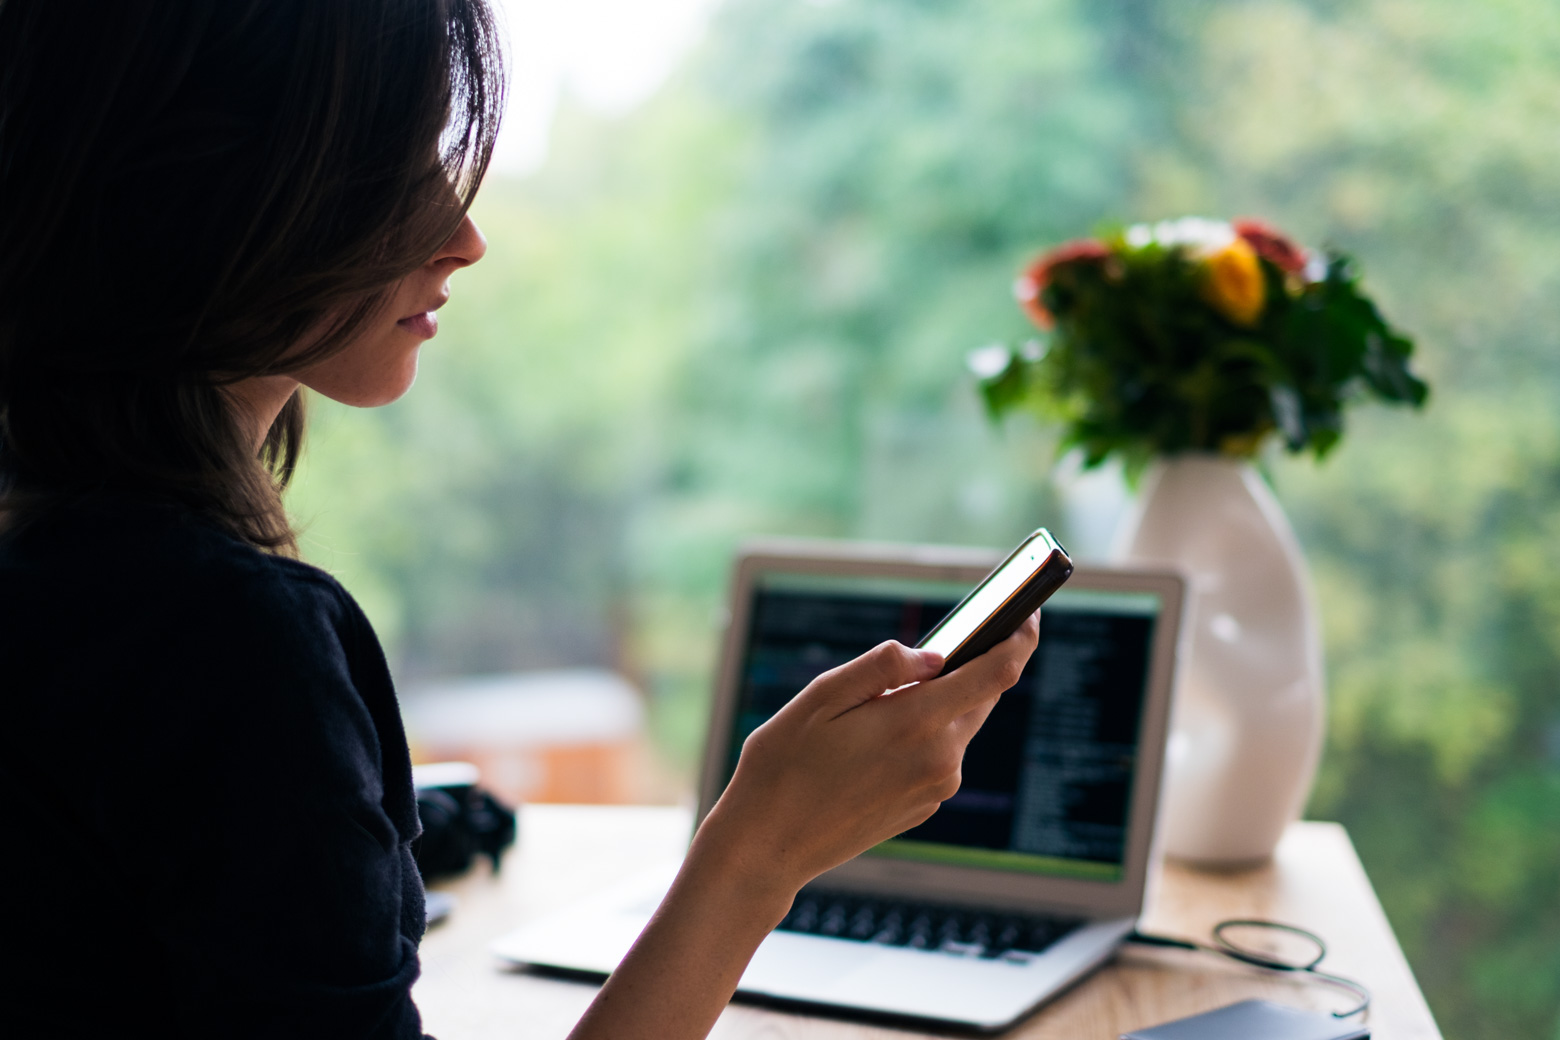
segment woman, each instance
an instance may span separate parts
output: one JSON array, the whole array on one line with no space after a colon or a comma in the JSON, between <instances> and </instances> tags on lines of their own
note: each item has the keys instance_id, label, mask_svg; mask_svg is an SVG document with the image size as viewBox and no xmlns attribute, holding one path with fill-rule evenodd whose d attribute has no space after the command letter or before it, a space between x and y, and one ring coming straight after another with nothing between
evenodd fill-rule
<instances>
[{"instance_id":1,"label":"woman","mask_svg":"<svg viewBox=\"0 0 1560 1040\"><path fill-rule=\"evenodd\" d=\"M302 443L302 386L349 405L383 405L408 390L454 271L481 260L486 244L466 212L487 164L503 91L493 22L482 0L0 0L0 686L7 715L0 765L14 801L4 879L15 906L10 945L28 958L7 976L5 1007L22 1036L90 1035L410 1037L422 1034L410 995L423 923L422 888L408 849L418 830L407 749L385 660L362 612L334 579L300 562L280 497ZM926 817L957 788L962 750L1035 645L1034 621L997 650L942 679L939 658L891 643L820 677L748 741L730 787L703 825L661 910L580 1023L577 1037L699 1037L709 1030L755 948L808 879Z\"/></svg>"}]
</instances>

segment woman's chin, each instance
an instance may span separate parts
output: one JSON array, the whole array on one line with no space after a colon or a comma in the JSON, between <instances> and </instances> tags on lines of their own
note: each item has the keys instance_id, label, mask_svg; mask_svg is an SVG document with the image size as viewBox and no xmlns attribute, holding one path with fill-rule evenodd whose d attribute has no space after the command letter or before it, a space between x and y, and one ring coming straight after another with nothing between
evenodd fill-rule
<instances>
[{"instance_id":1,"label":"woman's chin","mask_svg":"<svg viewBox=\"0 0 1560 1040\"><path fill-rule=\"evenodd\" d=\"M378 371L329 372L309 373L301 382L324 397L348 406L364 408L380 407L397 401L412 388L417 374L417 354L414 350L403 364ZM351 378L329 378L333 375L348 376Z\"/></svg>"}]
</instances>

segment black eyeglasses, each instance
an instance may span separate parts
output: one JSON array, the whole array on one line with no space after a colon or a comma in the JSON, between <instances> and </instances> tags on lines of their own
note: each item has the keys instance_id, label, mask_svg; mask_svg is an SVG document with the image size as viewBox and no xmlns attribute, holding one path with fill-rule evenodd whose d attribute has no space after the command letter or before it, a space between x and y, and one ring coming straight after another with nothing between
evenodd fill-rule
<instances>
[{"instance_id":1,"label":"black eyeglasses","mask_svg":"<svg viewBox=\"0 0 1560 1040\"><path fill-rule=\"evenodd\" d=\"M1319 936L1302 928L1277 922L1251 919L1236 919L1221 922L1212 929L1213 944L1136 932L1130 934L1125 941L1138 944L1215 953L1268 971L1305 974L1349 992L1360 1002L1347 1011L1331 1012L1335 1018L1346 1018L1365 1012L1371 1004L1371 994L1364 985L1353 980L1319 970L1318 966L1327 954L1326 944Z\"/></svg>"}]
</instances>

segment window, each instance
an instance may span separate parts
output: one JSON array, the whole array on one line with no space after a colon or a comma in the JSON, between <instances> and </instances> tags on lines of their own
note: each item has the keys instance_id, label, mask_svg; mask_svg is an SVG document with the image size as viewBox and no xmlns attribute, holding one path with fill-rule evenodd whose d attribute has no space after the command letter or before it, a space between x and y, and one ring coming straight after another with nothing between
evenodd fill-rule
<instances>
[{"instance_id":1,"label":"window","mask_svg":"<svg viewBox=\"0 0 1560 1040\"><path fill-rule=\"evenodd\" d=\"M1424 414L1357 409L1341 447L1320 467L1272 455L1269 472L1310 556L1326 628L1331 714L1328 750L1310 814L1346 822L1446 1034L1473 1037L1548 1035L1560 1020L1560 695L1560 25L1552 0L1470 4L1456 0L1163 0L727 0L701 43L647 102L603 115L564 95L544 165L523 176L494 174L475 210L493 245L485 263L457 277L443 335L424 351L422 381L405 402L371 415L320 408L312 453L293 499L310 557L338 572L381 627L401 679L577 664L612 665L646 687L658 744L684 770L695 758L729 550L747 534L798 534L1009 545L1041 521L1079 550L1108 543L1114 478L1053 478L1054 435L1039 423L989 426L963 359L984 341L1027 334L1008 291L1018 264L1042 247L1111 222L1191 214L1264 216L1309 242L1352 251L1391 318L1416 336L1434 397Z\"/></svg>"}]
</instances>

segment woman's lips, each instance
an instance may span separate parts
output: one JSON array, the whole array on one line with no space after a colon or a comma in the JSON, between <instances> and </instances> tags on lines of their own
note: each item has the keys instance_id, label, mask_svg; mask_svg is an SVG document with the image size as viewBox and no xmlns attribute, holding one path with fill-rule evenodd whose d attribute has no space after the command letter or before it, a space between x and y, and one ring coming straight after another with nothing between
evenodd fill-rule
<instances>
[{"instance_id":1,"label":"woman's lips","mask_svg":"<svg viewBox=\"0 0 1560 1040\"><path fill-rule=\"evenodd\" d=\"M400 327L424 339L431 339L437 334L437 318L433 311L427 311L400 319L397 323Z\"/></svg>"}]
</instances>

